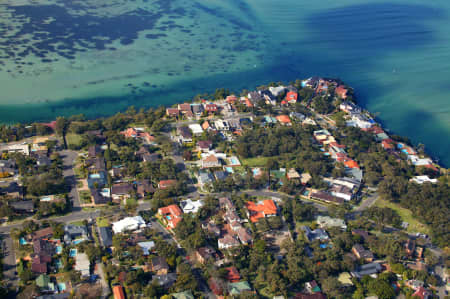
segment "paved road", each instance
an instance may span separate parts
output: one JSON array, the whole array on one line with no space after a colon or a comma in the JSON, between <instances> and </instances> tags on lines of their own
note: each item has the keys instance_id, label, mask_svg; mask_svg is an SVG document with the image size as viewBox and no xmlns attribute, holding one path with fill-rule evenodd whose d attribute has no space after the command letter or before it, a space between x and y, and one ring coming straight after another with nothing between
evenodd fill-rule
<instances>
[{"instance_id":1,"label":"paved road","mask_svg":"<svg viewBox=\"0 0 450 299\"><path fill-rule=\"evenodd\" d=\"M356 212L361 212L370 207L378 200L379 196L377 193L375 193L371 195L365 200L357 207L353 210Z\"/></svg>"},{"instance_id":2,"label":"paved road","mask_svg":"<svg viewBox=\"0 0 450 299\"><path fill-rule=\"evenodd\" d=\"M81 211L81 205L78 192L76 186L77 182L73 167L73 164L77 157L78 153L74 151L69 150L65 150L60 152L63 159L63 168L64 166L63 174L66 180L66 182L70 187L69 197L73 204L73 211Z\"/></svg>"},{"instance_id":3,"label":"paved road","mask_svg":"<svg viewBox=\"0 0 450 299\"><path fill-rule=\"evenodd\" d=\"M2 240L3 258L3 269L4 279L8 282L8 286L17 286L18 282L18 278L16 274L16 258L13 246L13 241L9 233L1 233Z\"/></svg>"}]
</instances>

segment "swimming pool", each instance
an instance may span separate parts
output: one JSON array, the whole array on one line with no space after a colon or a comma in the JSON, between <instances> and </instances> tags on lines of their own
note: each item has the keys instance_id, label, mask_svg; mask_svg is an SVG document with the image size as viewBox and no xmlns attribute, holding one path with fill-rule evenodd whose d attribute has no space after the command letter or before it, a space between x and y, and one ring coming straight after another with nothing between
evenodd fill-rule
<instances>
[{"instance_id":1,"label":"swimming pool","mask_svg":"<svg viewBox=\"0 0 450 299\"><path fill-rule=\"evenodd\" d=\"M101 178L100 174L91 174L89 177L92 179L100 179Z\"/></svg>"},{"instance_id":2,"label":"swimming pool","mask_svg":"<svg viewBox=\"0 0 450 299\"><path fill-rule=\"evenodd\" d=\"M60 246L56 246L56 252L57 254L61 254L62 252L62 246L58 245Z\"/></svg>"},{"instance_id":3,"label":"swimming pool","mask_svg":"<svg viewBox=\"0 0 450 299\"><path fill-rule=\"evenodd\" d=\"M230 160L233 165L240 165L240 164L239 160L235 157L231 157Z\"/></svg>"},{"instance_id":4,"label":"swimming pool","mask_svg":"<svg viewBox=\"0 0 450 299\"><path fill-rule=\"evenodd\" d=\"M84 241L84 239L79 239L72 241L72 243L76 245Z\"/></svg>"},{"instance_id":5,"label":"swimming pool","mask_svg":"<svg viewBox=\"0 0 450 299\"><path fill-rule=\"evenodd\" d=\"M19 243L20 245L24 245L28 244L26 240L22 237L22 238L19 239Z\"/></svg>"},{"instance_id":6,"label":"swimming pool","mask_svg":"<svg viewBox=\"0 0 450 299\"><path fill-rule=\"evenodd\" d=\"M75 257L77 254L77 249L70 249L69 256L71 257Z\"/></svg>"},{"instance_id":7,"label":"swimming pool","mask_svg":"<svg viewBox=\"0 0 450 299\"><path fill-rule=\"evenodd\" d=\"M57 259L55 263L57 268L60 269L64 266L63 265L60 259Z\"/></svg>"},{"instance_id":8,"label":"swimming pool","mask_svg":"<svg viewBox=\"0 0 450 299\"><path fill-rule=\"evenodd\" d=\"M167 220L171 220L171 216L168 215L166 216Z\"/></svg>"},{"instance_id":9,"label":"swimming pool","mask_svg":"<svg viewBox=\"0 0 450 299\"><path fill-rule=\"evenodd\" d=\"M233 173L234 172L232 167L225 167L225 170L229 173Z\"/></svg>"},{"instance_id":10,"label":"swimming pool","mask_svg":"<svg viewBox=\"0 0 450 299\"><path fill-rule=\"evenodd\" d=\"M66 289L66 284L64 283L58 283L57 285L58 289L60 292L64 292Z\"/></svg>"},{"instance_id":11,"label":"swimming pool","mask_svg":"<svg viewBox=\"0 0 450 299\"><path fill-rule=\"evenodd\" d=\"M51 197L49 196L45 196L41 198L40 201L51 201Z\"/></svg>"}]
</instances>

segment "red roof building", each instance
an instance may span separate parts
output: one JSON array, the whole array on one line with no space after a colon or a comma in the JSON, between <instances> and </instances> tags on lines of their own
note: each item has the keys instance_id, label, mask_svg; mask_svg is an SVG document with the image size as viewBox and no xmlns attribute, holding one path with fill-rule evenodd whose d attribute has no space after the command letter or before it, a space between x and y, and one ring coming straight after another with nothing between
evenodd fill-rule
<instances>
[{"instance_id":1,"label":"red roof building","mask_svg":"<svg viewBox=\"0 0 450 299\"><path fill-rule=\"evenodd\" d=\"M167 189L174 186L177 182L176 180L161 180L158 185L158 188L161 189Z\"/></svg>"},{"instance_id":2,"label":"red roof building","mask_svg":"<svg viewBox=\"0 0 450 299\"><path fill-rule=\"evenodd\" d=\"M275 118L281 123L287 125L291 124L291 118L290 120L289 116L285 115L280 115Z\"/></svg>"},{"instance_id":3,"label":"red roof building","mask_svg":"<svg viewBox=\"0 0 450 299\"><path fill-rule=\"evenodd\" d=\"M127 138L134 138L138 137L138 132L133 128L129 128L124 131L120 132L123 135Z\"/></svg>"},{"instance_id":4,"label":"red roof building","mask_svg":"<svg viewBox=\"0 0 450 299\"><path fill-rule=\"evenodd\" d=\"M298 98L298 96L297 92L291 91L289 91L286 95L286 100L290 103L296 103Z\"/></svg>"},{"instance_id":5,"label":"red roof building","mask_svg":"<svg viewBox=\"0 0 450 299\"><path fill-rule=\"evenodd\" d=\"M117 285L113 287L113 291L114 299L125 299L125 295L123 289L123 287L119 285Z\"/></svg>"},{"instance_id":6,"label":"red roof building","mask_svg":"<svg viewBox=\"0 0 450 299\"><path fill-rule=\"evenodd\" d=\"M205 110L209 113L213 113L218 111L218 108L216 104L206 104L205 106Z\"/></svg>"},{"instance_id":7,"label":"red roof building","mask_svg":"<svg viewBox=\"0 0 450 299\"><path fill-rule=\"evenodd\" d=\"M346 99L347 98L347 94L348 90L344 87L342 85L338 86L335 90L335 94L339 97L343 99Z\"/></svg>"},{"instance_id":8,"label":"red roof building","mask_svg":"<svg viewBox=\"0 0 450 299\"><path fill-rule=\"evenodd\" d=\"M226 97L226 102L230 104L234 104L238 99L235 95L230 95Z\"/></svg>"},{"instance_id":9,"label":"red roof building","mask_svg":"<svg viewBox=\"0 0 450 299\"><path fill-rule=\"evenodd\" d=\"M392 139L384 139L381 144L382 144L382 147L387 150L391 150L395 149L394 142Z\"/></svg>"},{"instance_id":10,"label":"red roof building","mask_svg":"<svg viewBox=\"0 0 450 299\"><path fill-rule=\"evenodd\" d=\"M357 162L353 160L347 160L349 161L345 161L344 164L346 167L351 168L359 168L359 166Z\"/></svg>"},{"instance_id":11,"label":"red roof building","mask_svg":"<svg viewBox=\"0 0 450 299\"><path fill-rule=\"evenodd\" d=\"M239 273L236 267L233 266L231 267L224 268L228 271L227 274L226 279L230 282L232 283L239 282L241 278Z\"/></svg>"},{"instance_id":12,"label":"red roof building","mask_svg":"<svg viewBox=\"0 0 450 299\"><path fill-rule=\"evenodd\" d=\"M180 112L177 108L167 108L166 111L166 115L172 117L174 117L179 116Z\"/></svg>"},{"instance_id":13,"label":"red roof building","mask_svg":"<svg viewBox=\"0 0 450 299\"><path fill-rule=\"evenodd\" d=\"M416 296L422 299L425 299L432 298L432 293L424 288L425 287L419 287L413 295L413 297Z\"/></svg>"},{"instance_id":14,"label":"red roof building","mask_svg":"<svg viewBox=\"0 0 450 299\"><path fill-rule=\"evenodd\" d=\"M170 228L175 228L182 218L182 212L180 208L176 205L175 204L164 207L158 209L158 214L162 216L163 220L167 223L169 229Z\"/></svg>"},{"instance_id":15,"label":"red roof building","mask_svg":"<svg viewBox=\"0 0 450 299\"><path fill-rule=\"evenodd\" d=\"M277 208L273 200L265 200L261 203L255 203L250 201L246 203L246 207L248 212L248 216L252 222L256 223L261 218L273 216L276 216L277 212Z\"/></svg>"}]
</instances>

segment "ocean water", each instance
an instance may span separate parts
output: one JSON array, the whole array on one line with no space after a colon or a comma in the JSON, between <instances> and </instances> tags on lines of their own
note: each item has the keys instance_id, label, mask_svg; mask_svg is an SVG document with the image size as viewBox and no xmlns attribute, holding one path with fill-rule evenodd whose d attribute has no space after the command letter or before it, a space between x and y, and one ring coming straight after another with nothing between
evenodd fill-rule
<instances>
[{"instance_id":1,"label":"ocean water","mask_svg":"<svg viewBox=\"0 0 450 299\"><path fill-rule=\"evenodd\" d=\"M340 78L355 88L360 103L376 115L382 123L394 133L408 136L416 143L424 143L427 151L446 165L450 164L450 2L443 0L427 1L409 0L381 1L345 0L338 1L266 0L116 0L109 1L89 0L80 1L65 0L4 0L0 5L0 122L12 123L22 121L44 121L53 119L57 116L83 113L90 117L112 114L129 106L148 107L188 100L197 94L224 87L237 91L273 81L289 81L314 75Z\"/></svg>"}]
</instances>

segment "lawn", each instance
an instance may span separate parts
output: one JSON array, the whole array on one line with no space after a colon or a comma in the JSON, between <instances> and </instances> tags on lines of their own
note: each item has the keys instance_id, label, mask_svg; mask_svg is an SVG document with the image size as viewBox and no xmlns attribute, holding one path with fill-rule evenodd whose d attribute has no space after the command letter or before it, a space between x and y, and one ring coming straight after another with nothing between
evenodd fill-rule
<instances>
[{"instance_id":1,"label":"lawn","mask_svg":"<svg viewBox=\"0 0 450 299\"><path fill-rule=\"evenodd\" d=\"M70 133L69 132L66 136L66 138L68 145L72 145L77 146L81 145L82 140L82 136L78 134Z\"/></svg>"},{"instance_id":2,"label":"lawn","mask_svg":"<svg viewBox=\"0 0 450 299\"><path fill-rule=\"evenodd\" d=\"M409 225L407 231L410 232L418 232L422 233L429 234L429 228L425 225L421 223L413 216L411 211L407 209L401 207L397 204L379 198L376 202L374 206L382 207L386 207L391 208L391 209L396 211L402 219L402 221L409 223Z\"/></svg>"},{"instance_id":3,"label":"lawn","mask_svg":"<svg viewBox=\"0 0 450 299\"><path fill-rule=\"evenodd\" d=\"M82 190L84 191L80 191L79 194L80 198L82 202L88 204L92 203L91 194L92 193L88 190Z\"/></svg>"},{"instance_id":4,"label":"lawn","mask_svg":"<svg viewBox=\"0 0 450 299\"><path fill-rule=\"evenodd\" d=\"M106 218L98 217L97 219L97 223L98 227L109 227L109 220Z\"/></svg>"},{"instance_id":5,"label":"lawn","mask_svg":"<svg viewBox=\"0 0 450 299\"><path fill-rule=\"evenodd\" d=\"M242 165L252 167L265 167L267 164L268 157L256 157L252 158L242 159L241 160Z\"/></svg>"}]
</instances>

